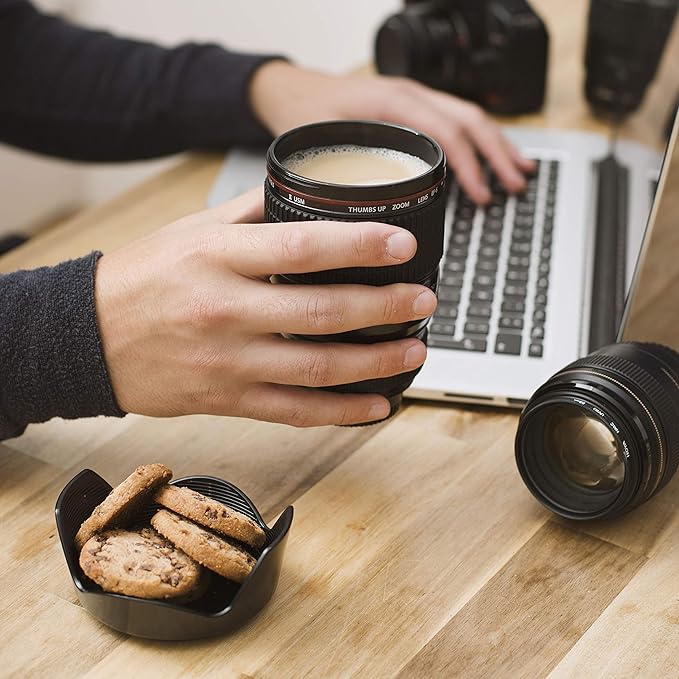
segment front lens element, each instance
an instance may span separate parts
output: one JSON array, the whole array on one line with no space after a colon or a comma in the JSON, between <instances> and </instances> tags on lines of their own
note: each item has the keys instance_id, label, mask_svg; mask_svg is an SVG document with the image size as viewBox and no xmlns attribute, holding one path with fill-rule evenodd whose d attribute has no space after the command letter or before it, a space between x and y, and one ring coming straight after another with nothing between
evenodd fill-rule
<instances>
[{"instance_id":1,"label":"front lens element","mask_svg":"<svg viewBox=\"0 0 679 679\"><path fill-rule=\"evenodd\" d=\"M568 404L555 406L550 414L545 425L545 449L555 470L567 480L584 488L592 490L609 491L622 485L625 472L624 462L619 453L614 435L606 425L585 413L578 407Z\"/></svg>"}]
</instances>

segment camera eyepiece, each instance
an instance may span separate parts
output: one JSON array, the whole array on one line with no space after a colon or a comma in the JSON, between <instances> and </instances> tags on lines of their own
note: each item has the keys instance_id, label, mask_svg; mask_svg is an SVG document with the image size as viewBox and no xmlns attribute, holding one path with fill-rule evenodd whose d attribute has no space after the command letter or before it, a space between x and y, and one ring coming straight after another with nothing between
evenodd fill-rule
<instances>
[{"instance_id":1,"label":"camera eyepiece","mask_svg":"<svg viewBox=\"0 0 679 679\"><path fill-rule=\"evenodd\" d=\"M567 366L555 374L532 396L521 415L515 442L516 462L522 478L535 497L551 511L571 519L591 519L619 515L646 501L661 489L673 476L679 463L679 355L669 348L658 344L627 342L605 347Z\"/></svg>"}]
</instances>

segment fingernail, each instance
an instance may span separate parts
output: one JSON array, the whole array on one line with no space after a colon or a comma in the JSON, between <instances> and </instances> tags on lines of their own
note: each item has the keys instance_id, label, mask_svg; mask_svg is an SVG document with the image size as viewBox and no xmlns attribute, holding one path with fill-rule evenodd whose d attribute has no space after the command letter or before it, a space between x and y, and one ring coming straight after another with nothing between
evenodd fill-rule
<instances>
[{"instance_id":1,"label":"fingernail","mask_svg":"<svg viewBox=\"0 0 679 679\"><path fill-rule=\"evenodd\" d=\"M393 258L399 260L406 260L412 257L416 250L416 243L414 237L406 231L399 231L391 235L387 240L387 253Z\"/></svg>"},{"instance_id":2,"label":"fingernail","mask_svg":"<svg viewBox=\"0 0 679 679\"><path fill-rule=\"evenodd\" d=\"M479 189L479 198L480 202L485 203L489 202L491 198L491 193L489 188L485 186L483 186L483 187Z\"/></svg>"},{"instance_id":3,"label":"fingernail","mask_svg":"<svg viewBox=\"0 0 679 679\"><path fill-rule=\"evenodd\" d=\"M386 401L381 401L381 402L370 407L368 414L368 420L378 420L386 418L390 412L390 404Z\"/></svg>"},{"instance_id":4,"label":"fingernail","mask_svg":"<svg viewBox=\"0 0 679 679\"><path fill-rule=\"evenodd\" d=\"M418 343L418 344L411 346L406 352L404 356L404 366L407 368L414 368L422 365L426 357L426 349L423 343Z\"/></svg>"},{"instance_id":5,"label":"fingernail","mask_svg":"<svg viewBox=\"0 0 679 679\"><path fill-rule=\"evenodd\" d=\"M428 316L435 310L437 303L437 299L434 293L430 290L426 290L419 294L415 299L413 303L413 312L419 316Z\"/></svg>"}]
</instances>

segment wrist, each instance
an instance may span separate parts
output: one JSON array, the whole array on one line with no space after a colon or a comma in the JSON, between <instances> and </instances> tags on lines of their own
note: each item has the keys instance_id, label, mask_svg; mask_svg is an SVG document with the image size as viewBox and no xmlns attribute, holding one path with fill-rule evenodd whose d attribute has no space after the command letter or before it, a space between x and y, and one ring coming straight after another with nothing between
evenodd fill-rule
<instances>
[{"instance_id":1,"label":"wrist","mask_svg":"<svg viewBox=\"0 0 679 679\"><path fill-rule=\"evenodd\" d=\"M251 108L255 116L264 127L275 136L281 132L282 118L280 112L285 109L286 101L286 94L289 90L289 84L296 76L299 69L285 60L279 59L264 63L256 69L250 81L248 94Z\"/></svg>"}]
</instances>

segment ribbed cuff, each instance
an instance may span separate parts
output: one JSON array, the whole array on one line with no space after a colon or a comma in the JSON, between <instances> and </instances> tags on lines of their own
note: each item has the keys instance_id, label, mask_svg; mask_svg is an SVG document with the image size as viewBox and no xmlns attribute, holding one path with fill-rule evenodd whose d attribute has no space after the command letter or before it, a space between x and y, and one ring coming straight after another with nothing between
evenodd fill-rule
<instances>
[{"instance_id":1,"label":"ribbed cuff","mask_svg":"<svg viewBox=\"0 0 679 679\"><path fill-rule=\"evenodd\" d=\"M94 292L95 270L101 252L93 252L87 256L52 266L29 271L20 271L0 277L0 439L18 436L29 423L43 422L57 416L69 419L102 415L121 417L125 414L116 403L104 358L96 316Z\"/></svg>"}]
</instances>

